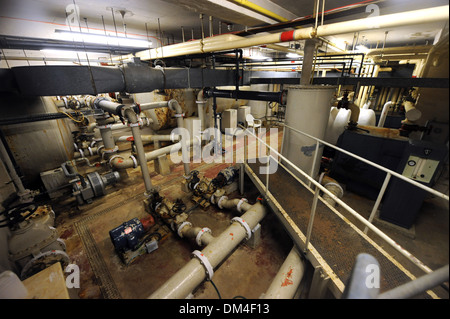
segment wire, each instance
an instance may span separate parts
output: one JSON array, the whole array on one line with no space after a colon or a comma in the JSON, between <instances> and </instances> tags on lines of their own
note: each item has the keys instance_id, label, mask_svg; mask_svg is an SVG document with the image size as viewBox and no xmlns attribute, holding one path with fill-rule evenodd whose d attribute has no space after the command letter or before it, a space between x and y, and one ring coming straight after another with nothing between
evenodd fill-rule
<instances>
[{"instance_id":1,"label":"wire","mask_svg":"<svg viewBox=\"0 0 450 319\"><path fill-rule=\"evenodd\" d=\"M237 295L238 296L235 296L231 299L247 299L243 296Z\"/></svg>"},{"instance_id":2,"label":"wire","mask_svg":"<svg viewBox=\"0 0 450 319\"><path fill-rule=\"evenodd\" d=\"M207 280L211 282L211 283L215 289L218 295L219 299L223 299L222 298L218 289L212 280L212 279Z\"/></svg>"},{"instance_id":3,"label":"wire","mask_svg":"<svg viewBox=\"0 0 450 319\"><path fill-rule=\"evenodd\" d=\"M83 123L83 122L85 118L83 113L81 112L80 112L82 116L82 119L80 120L78 120L72 117L69 113L61 111L59 112L63 114L64 114L68 117L75 122L79 123Z\"/></svg>"}]
</instances>

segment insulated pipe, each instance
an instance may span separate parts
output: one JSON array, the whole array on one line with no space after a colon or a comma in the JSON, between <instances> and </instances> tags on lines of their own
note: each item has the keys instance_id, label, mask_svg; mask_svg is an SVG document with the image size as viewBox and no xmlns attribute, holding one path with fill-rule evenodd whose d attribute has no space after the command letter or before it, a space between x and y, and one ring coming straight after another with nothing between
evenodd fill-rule
<instances>
[{"instance_id":1,"label":"insulated pipe","mask_svg":"<svg viewBox=\"0 0 450 319\"><path fill-rule=\"evenodd\" d=\"M384 127L385 121L387 117L387 113L388 114L391 107L394 106L394 102L393 101L389 101L384 104L384 105L379 119L377 127Z\"/></svg>"},{"instance_id":2,"label":"insulated pipe","mask_svg":"<svg viewBox=\"0 0 450 319\"><path fill-rule=\"evenodd\" d=\"M297 291L304 274L305 266L301 256L296 247L294 246L283 263L278 272L262 299L292 299Z\"/></svg>"},{"instance_id":3,"label":"insulated pipe","mask_svg":"<svg viewBox=\"0 0 450 319\"><path fill-rule=\"evenodd\" d=\"M144 181L146 192L149 196L154 190L154 189L151 181L146 159L144 147L142 142L138 120L136 113L130 108L126 108L123 115L127 118L130 123L132 133L139 163Z\"/></svg>"},{"instance_id":4,"label":"insulated pipe","mask_svg":"<svg viewBox=\"0 0 450 319\"><path fill-rule=\"evenodd\" d=\"M177 100L172 99L168 103L169 108L174 111L176 112L177 121L177 125L180 130L180 134L182 134L181 139L182 158L183 164L184 165L185 177L188 177L190 174L190 168L189 163L190 159L189 152L186 142L186 138L185 133L187 131L184 126L184 114L182 109Z\"/></svg>"},{"instance_id":5,"label":"insulated pipe","mask_svg":"<svg viewBox=\"0 0 450 319\"><path fill-rule=\"evenodd\" d=\"M235 36L228 39L224 36L198 40L167 46L163 48L164 52L164 57L161 49L154 49L137 52L136 56L140 57L144 60L170 57L184 55L218 51L256 46L284 42L303 40L318 37L324 37L357 32L375 29L384 29L448 20L449 16L449 5L437 7L365 18L361 19L322 25L316 28L312 27L255 36L246 38Z\"/></svg>"},{"instance_id":6,"label":"insulated pipe","mask_svg":"<svg viewBox=\"0 0 450 319\"><path fill-rule=\"evenodd\" d=\"M200 284L207 278L211 278L214 274L210 273L206 273L205 269L209 266L213 269L223 261L246 237L247 233L246 229L238 221L233 221L231 225L203 249L200 253L203 258L207 261L208 265L205 267L197 257L192 258L189 262L160 287L147 298L152 299L178 299L185 298ZM252 230L263 219L266 214L266 208L258 201L244 214L241 217L248 225Z\"/></svg>"}]
</instances>

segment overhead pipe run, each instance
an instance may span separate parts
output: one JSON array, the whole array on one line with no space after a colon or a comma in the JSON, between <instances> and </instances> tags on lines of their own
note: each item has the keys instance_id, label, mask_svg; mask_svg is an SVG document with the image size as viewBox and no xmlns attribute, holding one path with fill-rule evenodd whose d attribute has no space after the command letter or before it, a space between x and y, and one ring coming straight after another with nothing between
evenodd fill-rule
<instances>
[{"instance_id":1,"label":"overhead pipe run","mask_svg":"<svg viewBox=\"0 0 450 319\"><path fill-rule=\"evenodd\" d=\"M449 16L449 5L437 7L392 14L371 17L355 20L336 23L314 27L304 28L270 34L259 35L245 38L234 35L224 35L206 39L198 40L172 45L159 49L152 49L139 52L135 54L143 60L155 59L194 54L250 47L255 46L316 38L376 29L385 29L440 21L448 20Z\"/></svg>"},{"instance_id":2,"label":"overhead pipe run","mask_svg":"<svg viewBox=\"0 0 450 319\"><path fill-rule=\"evenodd\" d=\"M208 98L212 97L221 98L237 99L248 100L253 100L262 101L275 102L284 105L286 98L287 91L275 92L254 91L238 90L225 90L210 88L205 88L203 92L203 96Z\"/></svg>"}]
</instances>

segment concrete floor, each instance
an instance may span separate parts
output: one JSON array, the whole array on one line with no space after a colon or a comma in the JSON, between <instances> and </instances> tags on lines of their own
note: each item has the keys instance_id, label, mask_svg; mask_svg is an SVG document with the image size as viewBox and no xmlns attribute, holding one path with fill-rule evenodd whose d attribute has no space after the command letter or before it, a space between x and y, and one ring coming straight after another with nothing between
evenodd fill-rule
<instances>
[{"instance_id":1,"label":"concrete floor","mask_svg":"<svg viewBox=\"0 0 450 319\"><path fill-rule=\"evenodd\" d=\"M125 266L116 253L109 237L109 231L134 217L141 218L146 216L142 198L132 199L145 191L139 169L129 170L129 179L109 188L109 194L96 200L91 204L78 208L73 201L68 200L54 204L54 209L57 213L56 226L60 233L61 238L65 240L71 261L80 267L81 275L81 288L70 291L72 298L112 298L139 299L148 297L179 269L191 259L191 252L199 247L194 243L172 234L160 242L159 248L150 254L141 255L131 265ZM215 271L213 281L223 298L230 299L236 296L243 296L247 298L259 298L267 289L292 246L290 239L285 233L274 216L268 216L262 223L261 244L254 249L242 243ZM180 197L189 209L194 203L190 201L190 195L181 191L182 166L172 166L172 174L167 176L156 175L153 171L153 163L149 163L153 185L161 187L160 195L174 200ZM191 213L189 220L194 225L210 228L217 235L228 227L230 218L238 215L237 211L221 210L213 205L206 210L198 208ZM219 297L211 282L203 282L194 293L193 298L204 299L214 299ZM192 166L207 177L215 177L219 171L230 164L203 164ZM249 187L243 196L253 203L257 196L256 190ZM233 195L240 198L239 193Z\"/></svg>"},{"instance_id":2,"label":"concrete floor","mask_svg":"<svg viewBox=\"0 0 450 319\"><path fill-rule=\"evenodd\" d=\"M108 189L108 195L94 200L92 204L79 208L72 198L54 202L53 207L57 215L56 225L61 237L65 240L71 261L79 266L81 271L81 289L70 289L71 298L91 299L108 298L146 298L167 280L191 258L190 253L197 248L196 244L172 234L162 241L156 251L142 256L129 266L125 266L118 257L109 238L109 230L134 217L140 218L146 216L142 200L138 195L145 192L140 169L128 169L129 178ZM249 298L258 298L265 292L292 246L292 242L277 219L273 214L269 214L262 222L262 239L259 247L251 248L242 243L216 270L213 280L222 297L228 299L238 296ZM433 270L448 263L449 256L448 219L448 203L435 199L427 199L424 204L415 226L414 238L398 228L375 221L375 225ZM154 164L150 161L149 166L153 184L161 187L161 195L174 200L180 197L188 208L194 205L187 194L182 191L180 185L183 173L183 165L171 165L171 175L164 176L154 173ZM190 221L195 225L212 228L213 234L218 234L228 226L231 218L237 215L237 211L223 211L214 206L206 210L198 208L191 214ZM373 202L354 194L346 192L343 200L367 218L373 206ZM210 164L202 163L190 165L192 169L196 169L206 176L211 178L229 164ZM212 284L206 281L193 292L193 298L203 299L218 298L217 293ZM244 197L253 202L258 194L256 189L247 181ZM94 248L86 247L86 235ZM423 272L416 270L414 274L419 277ZM391 253L402 260L393 250ZM381 244L384 249L388 250L386 245ZM444 294L443 298L448 298L448 294ZM351 216L345 215L351 220Z\"/></svg>"}]
</instances>

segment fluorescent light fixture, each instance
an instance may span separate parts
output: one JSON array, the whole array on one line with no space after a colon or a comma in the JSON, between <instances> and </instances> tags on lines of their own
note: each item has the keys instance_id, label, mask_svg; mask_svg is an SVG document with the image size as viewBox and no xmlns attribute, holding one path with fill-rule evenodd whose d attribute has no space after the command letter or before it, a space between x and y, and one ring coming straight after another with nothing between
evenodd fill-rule
<instances>
[{"instance_id":1,"label":"fluorescent light fixture","mask_svg":"<svg viewBox=\"0 0 450 319\"><path fill-rule=\"evenodd\" d=\"M293 53L288 53L286 56L286 57L291 58L299 58L300 56L300 55Z\"/></svg>"},{"instance_id":2,"label":"fluorescent light fixture","mask_svg":"<svg viewBox=\"0 0 450 319\"><path fill-rule=\"evenodd\" d=\"M370 49L363 45L357 45L356 48L356 50L363 53L367 53L369 50Z\"/></svg>"},{"instance_id":3,"label":"fluorescent light fixture","mask_svg":"<svg viewBox=\"0 0 450 319\"><path fill-rule=\"evenodd\" d=\"M149 41L140 39L121 37L118 37L101 34L91 33L78 32L63 30L56 29L54 33L58 34L61 39L70 41L101 44L113 46L128 47L145 48L149 48L153 42Z\"/></svg>"},{"instance_id":4,"label":"fluorescent light fixture","mask_svg":"<svg viewBox=\"0 0 450 319\"><path fill-rule=\"evenodd\" d=\"M56 49L41 49L40 52L50 54L55 54L67 56L70 56L78 54L83 54L83 55L87 53L90 54L105 54L100 52L86 51L80 50L76 51L72 50Z\"/></svg>"}]
</instances>

